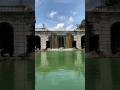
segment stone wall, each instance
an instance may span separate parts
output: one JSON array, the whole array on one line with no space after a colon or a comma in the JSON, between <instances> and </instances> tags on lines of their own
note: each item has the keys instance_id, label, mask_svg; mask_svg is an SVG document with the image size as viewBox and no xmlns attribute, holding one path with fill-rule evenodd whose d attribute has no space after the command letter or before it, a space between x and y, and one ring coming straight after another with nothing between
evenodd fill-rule
<instances>
[{"instance_id":1,"label":"stone wall","mask_svg":"<svg viewBox=\"0 0 120 90\"><path fill-rule=\"evenodd\" d=\"M67 35L67 33L71 33L73 36L75 42L76 40L76 47L77 49L81 49L81 37L85 35L85 31L66 31L68 32L64 31L37 31L36 30L35 35L40 37L41 39L40 43L41 41L41 49L46 49L46 41L50 40L48 38L53 34L51 33L56 33L58 35Z\"/></svg>"},{"instance_id":2,"label":"stone wall","mask_svg":"<svg viewBox=\"0 0 120 90\"><path fill-rule=\"evenodd\" d=\"M27 47L28 49L27 44L27 36L29 36L34 33L34 27L33 29L34 19L34 12L32 11L24 11L24 9L22 10L21 8L21 11L18 11L18 12L11 9L10 10L10 6L9 9L10 11L8 12L4 11L6 12L0 11L0 23L5 22L9 23L13 27L14 37L14 56L15 56L26 53L27 51ZM22 8L24 7L20 7Z\"/></svg>"},{"instance_id":3,"label":"stone wall","mask_svg":"<svg viewBox=\"0 0 120 90\"><path fill-rule=\"evenodd\" d=\"M87 12L87 21L91 23L92 23L93 27L91 31L92 34L95 35L99 35L99 48L98 48L103 54L107 56L107 55L110 56L112 54L111 49L111 30L112 24L117 23L115 22L120 22L120 18L119 15L120 17L120 12L115 12L111 11L113 12L107 12L109 11L106 12L102 11L104 12L99 12L95 11L97 12Z\"/></svg>"}]
</instances>

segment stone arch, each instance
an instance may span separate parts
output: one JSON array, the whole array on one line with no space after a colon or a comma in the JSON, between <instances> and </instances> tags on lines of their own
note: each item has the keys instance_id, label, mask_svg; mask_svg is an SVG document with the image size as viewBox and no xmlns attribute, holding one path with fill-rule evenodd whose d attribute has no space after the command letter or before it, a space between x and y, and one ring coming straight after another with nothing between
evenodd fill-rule
<instances>
[{"instance_id":1,"label":"stone arch","mask_svg":"<svg viewBox=\"0 0 120 90\"><path fill-rule=\"evenodd\" d=\"M85 48L85 36L84 34L81 38L81 47L82 49Z\"/></svg>"},{"instance_id":2,"label":"stone arch","mask_svg":"<svg viewBox=\"0 0 120 90\"><path fill-rule=\"evenodd\" d=\"M111 50L113 54L118 53L116 52L120 52L120 21L118 22L116 22L111 25Z\"/></svg>"},{"instance_id":3,"label":"stone arch","mask_svg":"<svg viewBox=\"0 0 120 90\"><path fill-rule=\"evenodd\" d=\"M10 55L8 56L13 56L14 52L14 31L13 27L10 23L6 22L1 22L0 25L0 49L2 49L1 52L1 56L5 56L3 55L7 53Z\"/></svg>"},{"instance_id":4,"label":"stone arch","mask_svg":"<svg viewBox=\"0 0 120 90\"><path fill-rule=\"evenodd\" d=\"M46 48L51 48L50 45L51 47L50 42L51 38L52 37L48 36L48 41L46 41Z\"/></svg>"},{"instance_id":5,"label":"stone arch","mask_svg":"<svg viewBox=\"0 0 120 90\"><path fill-rule=\"evenodd\" d=\"M59 44L59 48L62 48L60 47L64 48L65 46L64 42L65 42L64 38L65 40L65 36L61 35L58 36Z\"/></svg>"},{"instance_id":6,"label":"stone arch","mask_svg":"<svg viewBox=\"0 0 120 90\"><path fill-rule=\"evenodd\" d=\"M31 34L32 35L28 35L26 36L27 42L26 40L27 44L27 52L26 53L28 54L32 52L34 52L35 48L35 35Z\"/></svg>"},{"instance_id":7,"label":"stone arch","mask_svg":"<svg viewBox=\"0 0 120 90\"><path fill-rule=\"evenodd\" d=\"M77 43L76 37L77 36L73 35L73 42L72 46L73 48L77 48L76 41Z\"/></svg>"},{"instance_id":8,"label":"stone arch","mask_svg":"<svg viewBox=\"0 0 120 90\"><path fill-rule=\"evenodd\" d=\"M41 40L40 36L36 35L35 36L35 49L39 49L40 51L41 45Z\"/></svg>"},{"instance_id":9,"label":"stone arch","mask_svg":"<svg viewBox=\"0 0 120 90\"><path fill-rule=\"evenodd\" d=\"M95 34L91 36L90 39L90 48L89 46L90 50L90 51L94 51L99 52L99 34Z\"/></svg>"}]
</instances>

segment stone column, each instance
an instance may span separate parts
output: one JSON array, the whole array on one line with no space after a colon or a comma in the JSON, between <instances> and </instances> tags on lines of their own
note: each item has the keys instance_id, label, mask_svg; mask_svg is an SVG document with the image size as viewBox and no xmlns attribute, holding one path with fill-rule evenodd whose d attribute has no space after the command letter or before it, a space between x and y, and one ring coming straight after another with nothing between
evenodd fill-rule
<instances>
[{"instance_id":1,"label":"stone column","mask_svg":"<svg viewBox=\"0 0 120 90\"><path fill-rule=\"evenodd\" d=\"M104 25L101 29L103 28L103 30L101 30L100 35L99 46L100 44L100 51L103 52L104 55L110 55L111 53L111 41L110 37L111 39L109 27L104 27Z\"/></svg>"},{"instance_id":2,"label":"stone column","mask_svg":"<svg viewBox=\"0 0 120 90\"><path fill-rule=\"evenodd\" d=\"M39 36L41 37L41 50L42 50L46 49L46 41L48 41L48 36L44 35Z\"/></svg>"},{"instance_id":3,"label":"stone column","mask_svg":"<svg viewBox=\"0 0 120 90\"><path fill-rule=\"evenodd\" d=\"M76 39L76 47L79 49L81 49L81 37L80 32L77 32Z\"/></svg>"},{"instance_id":4,"label":"stone column","mask_svg":"<svg viewBox=\"0 0 120 90\"><path fill-rule=\"evenodd\" d=\"M26 47L27 43L26 45L27 42L25 34L25 31L21 31L25 28L21 25L17 25L21 28L17 28L17 26L15 26L15 30L17 31L14 31L14 54L15 56L26 53L26 49L27 45ZM18 34L18 32L19 32L19 33Z\"/></svg>"}]
</instances>

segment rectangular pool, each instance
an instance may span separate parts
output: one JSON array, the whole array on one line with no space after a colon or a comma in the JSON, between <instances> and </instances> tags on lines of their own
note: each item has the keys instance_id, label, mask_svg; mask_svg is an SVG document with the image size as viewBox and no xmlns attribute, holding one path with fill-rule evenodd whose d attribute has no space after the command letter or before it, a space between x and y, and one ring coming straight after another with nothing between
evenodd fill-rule
<instances>
[{"instance_id":1,"label":"rectangular pool","mask_svg":"<svg viewBox=\"0 0 120 90\"><path fill-rule=\"evenodd\" d=\"M85 66L84 53L80 51L65 51L59 52L60 51L56 52L36 52L35 61L35 90L85 90Z\"/></svg>"}]
</instances>

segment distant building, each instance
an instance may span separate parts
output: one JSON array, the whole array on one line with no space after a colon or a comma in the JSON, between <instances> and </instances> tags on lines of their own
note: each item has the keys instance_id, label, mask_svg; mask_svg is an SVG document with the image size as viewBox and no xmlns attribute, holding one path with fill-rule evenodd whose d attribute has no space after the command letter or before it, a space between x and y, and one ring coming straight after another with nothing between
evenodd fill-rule
<instances>
[{"instance_id":1,"label":"distant building","mask_svg":"<svg viewBox=\"0 0 120 90\"><path fill-rule=\"evenodd\" d=\"M42 30L44 29L42 28L37 28L35 32L35 38L36 36L35 43L36 48L38 48L42 50L49 49L53 49L64 48L62 49L67 48L74 48L81 49L85 47L85 30L80 30L78 29L74 31L62 31L64 30L57 31L53 30L55 31L51 31L47 29Z\"/></svg>"}]
</instances>

